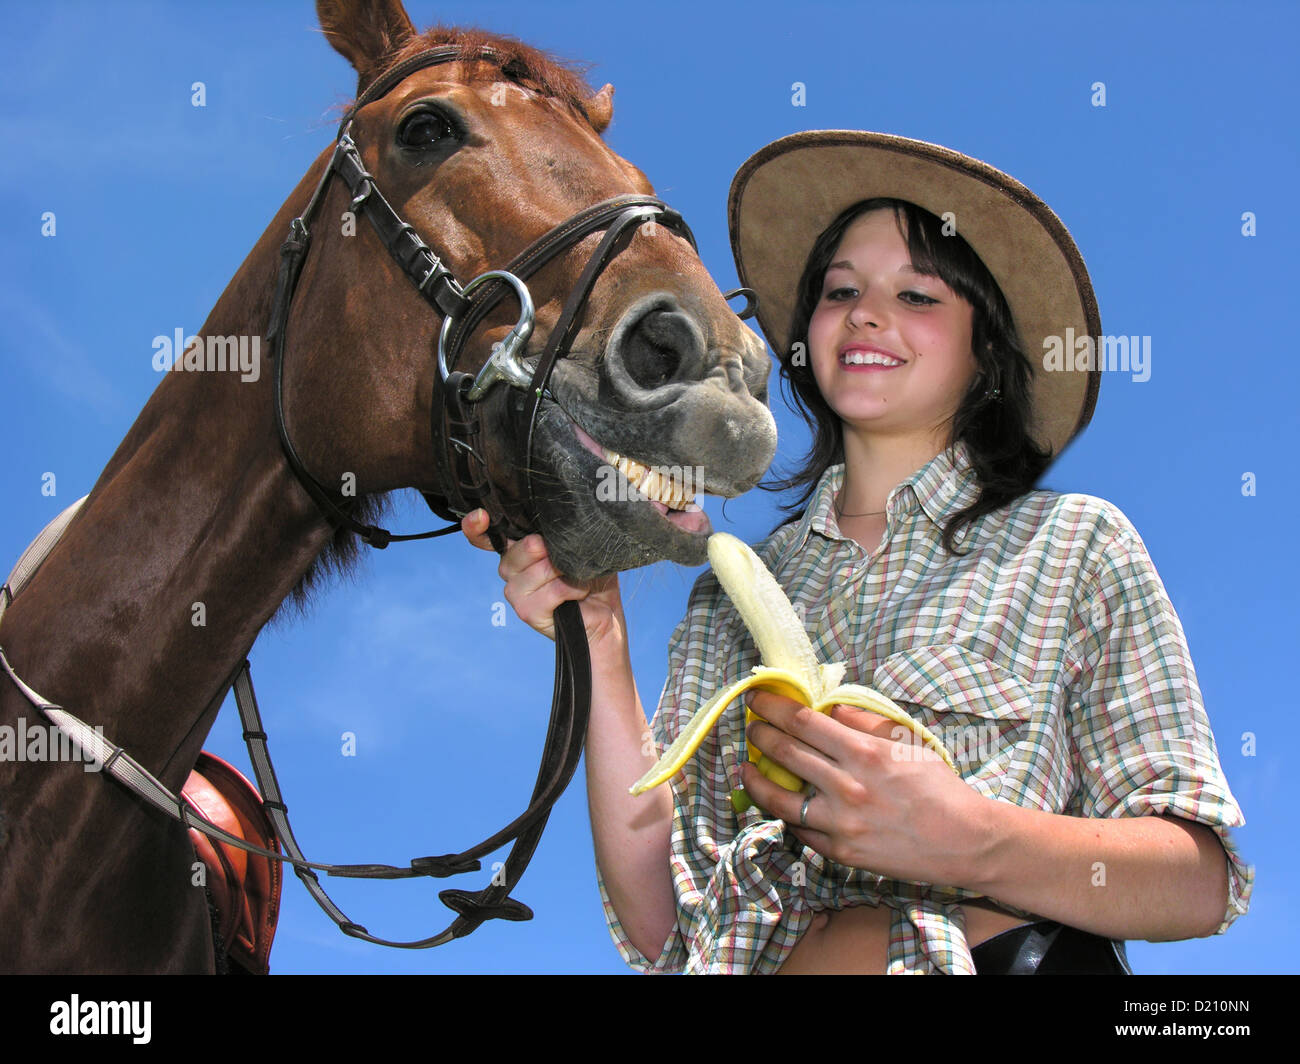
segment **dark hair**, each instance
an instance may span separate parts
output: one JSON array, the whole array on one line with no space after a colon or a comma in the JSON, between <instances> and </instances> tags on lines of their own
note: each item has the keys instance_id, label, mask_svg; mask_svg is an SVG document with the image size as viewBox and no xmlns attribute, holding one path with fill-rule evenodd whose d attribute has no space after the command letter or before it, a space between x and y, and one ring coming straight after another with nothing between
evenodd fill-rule
<instances>
[{"instance_id":1,"label":"dark hair","mask_svg":"<svg viewBox=\"0 0 1300 1064\"><path fill-rule=\"evenodd\" d=\"M844 460L841 421L819 392L809 358L792 359L797 343L807 352L809 322L821 296L826 270L847 229L859 216L877 209L891 209L907 244L913 267L921 273L938 277L972 306L972 348L978 370L955 415L951 443L965 441L981 491L975 501L948 520L943 532L943 546L955 555L955 537L962 528L1029 491L1050 463L1050 454L1036 443L1029 432L1031 414L1030 364L1022 348L1007 301L986 266L960 234L945 235L941 219L910 202L889 198L872 198L848 206L816 240L799 281L789 335L790 350L778 353L781 375L795 407L814 432L811 450L802 465L791 476L762 484L767 491L802 489L795 502L784 508L787 524L805 509L825 469Z\"/></svg>"}]
</instances>

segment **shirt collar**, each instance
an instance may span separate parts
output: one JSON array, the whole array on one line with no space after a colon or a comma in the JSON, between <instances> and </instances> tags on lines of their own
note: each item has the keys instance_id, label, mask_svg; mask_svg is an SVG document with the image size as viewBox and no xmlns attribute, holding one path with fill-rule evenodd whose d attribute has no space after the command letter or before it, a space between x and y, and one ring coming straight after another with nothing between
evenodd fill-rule
<instances>
[{"instance_id":1,"label":"shirt collar","mask_svg":"<svg viewBox=\"0 0 1300 1064\"><path fill-rule=\"evenodd\" d=\"M973 503L979 495L979 484L970 462L969 451L963 440L950 449L946 449L895 487L889 494L886 505L889 520L894 521L920 510L941 531L948 518ZM820 479L803 517L797 522L791 550L801 550L812 531L832 539L841 540L846 538L839 530L834 511L835 498L843 485L845 466L841 463L829 467Z\"/></svg>"},{"instance_id":2,"label":"shirt collar","mask_svg":"<svg viewBox=\"0 0 1300 1064\"><path fill-rule=\"evenodd\" d=\"M952 448L942 452L900 485L890 497L910 487L916 502L934 524L940 528L956 513L973 503L980 494L979 483L970 461L969 451L964 441L960 441Z\"/></svg>"}]
</instances>

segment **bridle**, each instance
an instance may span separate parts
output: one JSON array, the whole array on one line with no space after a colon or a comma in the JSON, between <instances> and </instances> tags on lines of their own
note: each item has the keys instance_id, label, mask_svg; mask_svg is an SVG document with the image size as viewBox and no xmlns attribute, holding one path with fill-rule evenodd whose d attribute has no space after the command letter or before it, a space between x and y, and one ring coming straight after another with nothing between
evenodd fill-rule
<instances>
[{"instance_id":1,"label":"bridle","mask_svg":"<svg viewBox=\"0 0 1300 1064\"><path fill-rule=\"evenodd\" d=\"M399 535L357 521L305 467L291 440L283 412L283 380L287 320L298 278L310 246L312 221L332 177L337 176L349 190L353 214L364 213L387 250L419 292L444 319L437 340L438 381L432 406L432 440L447 439L445 495L423 494L435 514L453 522L482 506L490 515L489 538L498 551L504 551L505 538L518 539L534 530L537 512L532 457L536 424L555 364L568 352L593 286L631 228L651 220L681 234L698 251L694 237L681 215L652 195L622 194L584 209L538 238L503 268L485 272L462 286L417 231L394 211L367 170L349 131L357 111L385 95L413 73L433 65L476 58L501 59L500 53L486 46L466 51L451 44L430 49L403 61L367 88L341 120L334 152L304 212L291 222L288 240L284 241L267 338L273 351L275 419L283 450L295 474L322 511L373 547L382 548L395 541L429 538L457 531L457 524L422 534ZM527 483L528 513L510 505L494 485L479 443L482 437L477 405L498 382L519 390L528 423L517 458ZM534 326L534 306L526 281L555 257L601 229L606 232L569 295L540 358L532 368L521 357ZM474 377L454 368L472 331L506 295L513 293L521 304L519 320Z\"/></svg>"},{"instance_id":2,"label":"bridle","mask_svg":"<svg viewBox=\"0 0 1300 1064\"><path fill-rule=\"evenodd\" d=\"M431 48L398 64L363 92L341 121L334 152L304 211L292 221L281 254L267 336L274 362L274 415L285 458L304 488L332 523L348 528L371 546L447 535L460 529L457 523L424 533L399 535L360 522L306 468L292 442L284 415L283 386L287 326L295 288L311 243L311 226L332 178L337 176L351 193L351 211L365 214L389 253L443 320L437 343L438 380L433 403L433 439L448 438L445 495L424 494L432 510L451 522L482 506L491 516L489 535L498 552L534 528L537 513L531 455L538 417L554 367L569 349L594 284L633 227L652 219L696 243L682 216L651 195L623 194L581 210L529 245L501 270L490 270L462 286L415 229L394 211L365 167L350 131L354 114L391 91L410 74L430 66L462 60L503 58L494 49ZM506 827L462 853L413 859L407 868L384 865L327 865L308 862L294 838L269 755L246 660L231 678L252 763L271 823L287 856L248 844L213 825L160 783L131 756L59 706L50 703L20 680L0 651L0 664L23 694L114 778L167 815L224 843L291 864L311 894L344 933L379 945L425 949L468 934L487 919L531 919L532 910L509 895L533 855L553 805L569 784L581 756L590 708L590 666L585 632L577 602L565 602L555 611L556 671L552 711L539 772L528 808ZM380 939L347 918L322 889L315 872L354 878L444 877L480 869L480 859L509 842L514 845L489 886L479 891L443 890L438 897L458 915L444 931L419 941L401 942ZM528 418L518 457L527 479L528 513L509 505L492 483L482 451L478 403L499 382L512 387L515 413ZM527 280L559 254L602 229L605 233L569 295L538 362L531 368L522 356L535 320ZM472 330L512 291L522 308L516 325L474 377L455 367ZM26 553L0 601L0 613L52 548L60 530L51 526ZM741 317L754 313L751 299Z\"/></svg>"}]
</instances>

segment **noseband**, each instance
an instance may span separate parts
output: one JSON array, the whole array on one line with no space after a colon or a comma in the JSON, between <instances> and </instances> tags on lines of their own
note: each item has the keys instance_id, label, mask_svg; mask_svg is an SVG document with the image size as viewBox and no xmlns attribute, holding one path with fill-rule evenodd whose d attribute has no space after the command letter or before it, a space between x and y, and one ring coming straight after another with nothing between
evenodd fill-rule
<instances>
[{"instance_id":1,"label":"noseband","mask_svg":"<svg viewBox=\"0 0 1300 1064\"><path fill-rule=\"evenodd\" d=\"M424 493L431 510L451 522L482 506L490 516L489 537L499 552L504 550L506 538L519 539L535 529L537 511L531 459L537 419L555 366L568 351L592 288L630 228L651 220L674 230L696 247L695 238L682 217L653 195L623 194L588 207L551 229L500 270L488 270L463 286L411 226L392 209L364 164L350 131L355 113L385 95L411 74L432 65L477 58L501 60L499 52L485 46L466 53L454 45L427 50L400 64L365 90L341 121L335 150L304 212L293 220L283 247L267 338L273 351L275 419L282 447L294 473L324 512L375 548L395 541L429 538L457 531L459 524L421 534L399 535L358 522L343 508L342 501L308 472L289 436L282 403L287 321L299 274L310 246L312 219L333 176L337 175L351 192L351 212L364 212L393 259L443 319L437 342L438 385L433 402L432 439L447 438L446 467L451 473L443 495ZM528 513L513 512L493 482L480 444L482 433L476 404L499 382L522 391L529 408L518 459L527 480ZM531 367L523 358L534 323L534 305L526 281L555 257L601 229L605 234L570 293L542 354ZM471 333L497 303L512 293L520 303L520 319L474 377L454 368Z\"/></svg>"}]
</instances>

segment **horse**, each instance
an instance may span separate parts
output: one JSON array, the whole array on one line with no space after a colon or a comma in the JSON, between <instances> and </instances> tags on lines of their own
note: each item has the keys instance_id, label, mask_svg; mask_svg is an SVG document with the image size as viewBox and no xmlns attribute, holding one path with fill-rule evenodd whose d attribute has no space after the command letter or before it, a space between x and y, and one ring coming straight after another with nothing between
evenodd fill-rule
<instances>
[{"instance_id":1,"label":"horse","mask_svg":"<svg viewBox=\"0 0 1300 1064\"><path fill-rule=\"evenodd\" d=\"M317 0L323 34L358 73L357 97L337 142L316 159L229 283L194 340L180 352L52 550L0 618L0 645L15 677L106 735L174 794L188 777L241 661L285 601L301 601L322 575L348 567L364 542L383 547L390 535L371 523L389 492L415 487L443 517L486 503L498 538L540 531L559 569L576 582L664 558L695 565L704 560L707 520L663 469L698 470L697 490L734 497L759 480L775 452L775 428L766 406L767 354L707 275L683 223L655 199L645 174L609 149L602 136L612 118L612 86L593 92L574 70L520 42L481 31L439 27L418 34L399 0ZM0 760L0 969L11 972L210 972L217 969L209 907L192 874L196 854L184 827L78 762ZM0 727L45 726L16 683L0 674ZM262 351L269 372L241 372L240 350ZM501 277L504 263L528 280Z\"/></svg>"}]
</instances>

